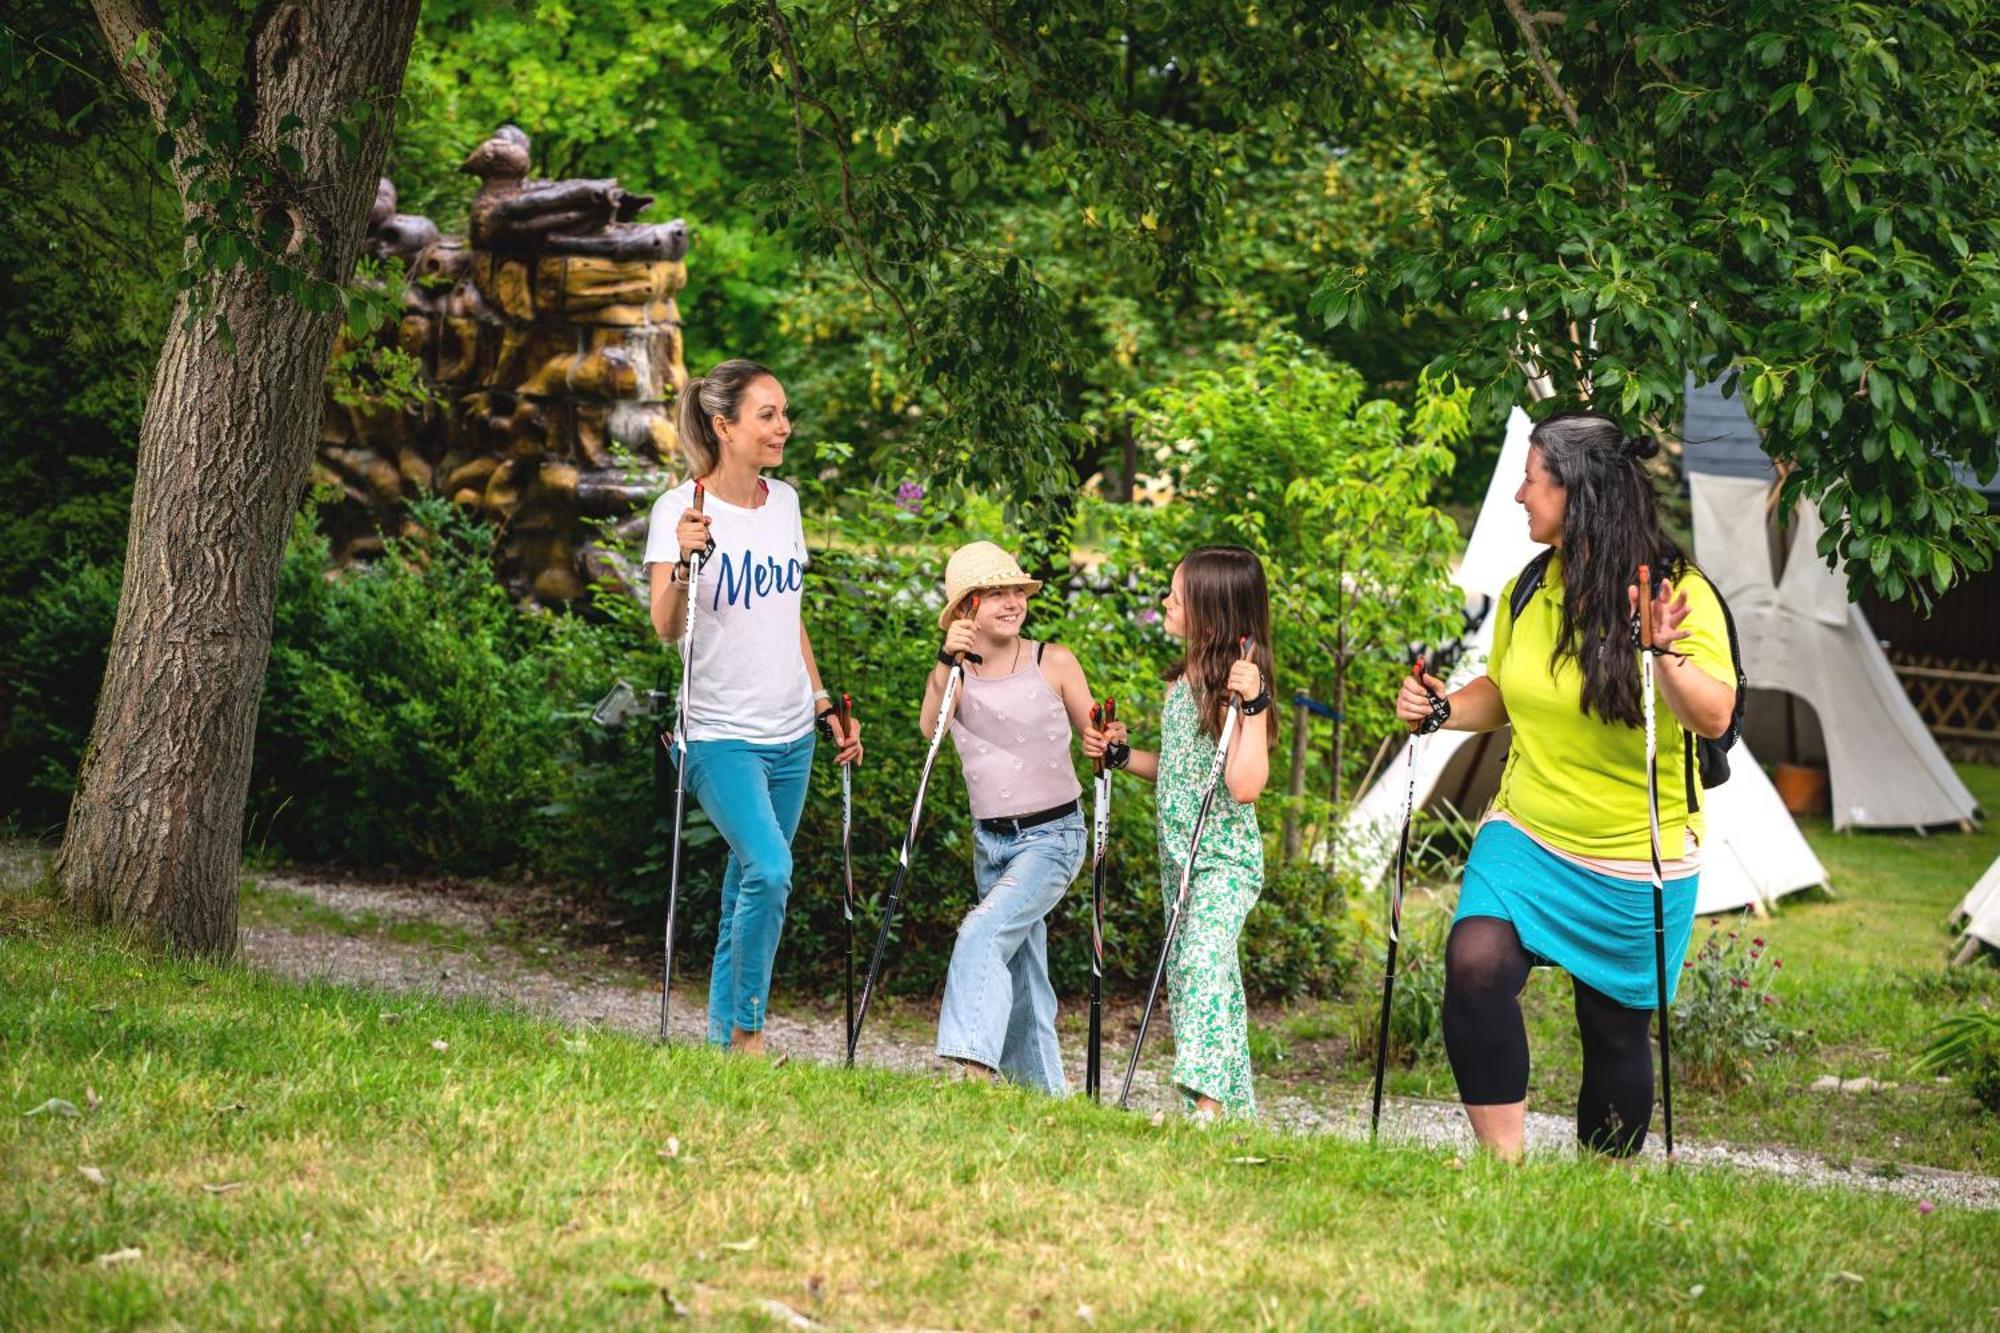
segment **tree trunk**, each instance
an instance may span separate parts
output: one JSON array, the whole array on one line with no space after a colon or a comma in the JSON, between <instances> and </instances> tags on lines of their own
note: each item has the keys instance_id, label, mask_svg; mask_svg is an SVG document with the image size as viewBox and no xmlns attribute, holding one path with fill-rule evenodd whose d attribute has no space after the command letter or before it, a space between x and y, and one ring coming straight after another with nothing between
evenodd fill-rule
<instances>
[{"instance_id":1,"label":"tree trunk","mask_svg":"<svg viewBox=\"0 0 2000 1333\"><path fill-rule=\"evenodd\" d=\"M1138 465L1138 452L1132 413L1122 413L1116 429L1116 438L1120 447L1120 464L1121 472L1117 498L1120 503L1130 504L1134 501L1136 490L1136 473Z\"/></svg>"},{"instance_id":2,"label":"tree trunk","mask_svg":"<svg viewBox=\"0 0 2000 1333\"><path fill-rule=\"evenodd\" d=\"M1291 799L1286 808L1283 823L1281 865L1288 865L1299 858L1302 848L1302 824L1299 799L1304 795L1308 754L1310 712L1303 701L1294 705L1294 728L1291 747L1288 795Z\"/></svg>"},{"instance_id":3,"label":"tree trunk","mask_svg":"<svg viewBox=\"0 0 2000 1333\"><path fill-rule=\"evenodd\" d=\"M220 957L234 952L242 824L279 567L320 424L325 376L340 313L313 313L273 288L267 270L237 267L213 275L214 310L189 324L184 296L166 337L143 417L119 608L90 740L82 762L55 876L68 911L178 950ZM245 64L245 142L273 153L281 140L298 149L304 164L259 202L292 222L289 255L311 254L310 276L342 284L351 277L387 147L390 121L413 36L419 0L328 0L314 5L265 4L253 20ZM193 130L163 121L173 90L159 66L125 60L139 34L160 28L150 0L97 0L97 14L113 56L132 89L184 143ZM342 148L333 126L369 107L355 152ZM225 319L237 345L226 345L215 318ZM285 137L289 116L304 125ZM193 177L178 179L184 201Z\"/></svg>"}]
</instances>

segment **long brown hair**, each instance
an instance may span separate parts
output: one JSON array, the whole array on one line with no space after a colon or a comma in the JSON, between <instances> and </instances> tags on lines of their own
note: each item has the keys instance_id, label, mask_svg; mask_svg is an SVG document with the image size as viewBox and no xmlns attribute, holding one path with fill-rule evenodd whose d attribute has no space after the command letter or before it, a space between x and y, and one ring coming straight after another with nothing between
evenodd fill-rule
<instances>
[{"instance_id":1,"label":"long brown hair","mask_svg":"<svg viewBox=\"0 0 2000 1333\"><path fill-rule=\"evenodd\" d=\"M1660 450L1652 436L1627 436L1615 420L1597 412L1570 411L1551 416L1535 426L1529 437L1551 477L1566 493L1562 549L1563 603L1557 640L1551 659L1552 671L1564 655L1575 658L1582 676L1580 700L1584 713L1635 727L1641 724L1640 674L1632 640L1628 591L1640 564L1649 564L1657 574L1679 583L1689 561L1660 521L1653 482L1642 463Z\"/></svg>"},{"instance_id":2,"label":"long brown hair","mask_svg":"<svg viewBox=\"0 0 2000 1333\"><path fill-rule=\"evenodd\" d=\"M1185 637L1183 658L1164 674L1168 682L1186 677L1195 692L1202 734L1218 738L1227 703L1226 681L1231 667L1241 656L1240 640L1251 639L1252 655L1275 699L1277 687L1271 653L1268 588L1262 564L1254 552L1239 546L1216 546L1193 549L1180 562ZM1273 747L1276 743L1278 711L1273 708L1268 736Z\"/></svg>"}]
</instances>

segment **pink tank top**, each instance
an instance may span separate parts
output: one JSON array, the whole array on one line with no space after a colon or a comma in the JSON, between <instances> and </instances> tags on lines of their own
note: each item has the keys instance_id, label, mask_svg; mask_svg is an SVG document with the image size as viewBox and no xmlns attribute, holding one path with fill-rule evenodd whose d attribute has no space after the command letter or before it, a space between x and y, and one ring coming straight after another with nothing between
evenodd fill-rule
<instances>
[{"instance_id":1,"label":"pink tank top","mask_svg":"<svg viewBox=\"0 0 2000 1333\"><path fill-rule=\"evenodd\" d=\"M950 731L961 760L974 819L1020 816L1050 809L1078 799L1082 790L1070 757L1071 726L1059 695L1044 679L1038 665L1039 645L1023 640L1023 666L1009 675L980 678L968 671L961 686Z\"/></svg>"}]
</instances>

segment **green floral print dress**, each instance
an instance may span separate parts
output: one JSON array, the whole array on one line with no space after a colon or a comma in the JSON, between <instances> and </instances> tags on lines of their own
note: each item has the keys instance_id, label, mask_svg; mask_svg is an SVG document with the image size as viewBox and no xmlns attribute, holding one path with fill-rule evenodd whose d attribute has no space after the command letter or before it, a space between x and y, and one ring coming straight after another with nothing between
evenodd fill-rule
<instances>
[{"instance_id":1,"label":"green floral print dress","mask_svg":"<svg viewBox=\"0 0 2000 1333\"><path fill-rule=\"evenodd\" d=\"M1190 1101L1198 1095L1214 1098L1232 1115L1256 1114L1238 943L1244 920L1262 890L1263 844L1253 804L1236 802L1219 782L1191 879L1189 901L1167 969L1167 990L1176 1051L1172 1079ZM1216 746L1215 741L1201 733L1195 691L1183 678L1170 688L1165 705L1157 793L1157 832L1165 908L1170 916Z\"/></svg>"}]
</instances>

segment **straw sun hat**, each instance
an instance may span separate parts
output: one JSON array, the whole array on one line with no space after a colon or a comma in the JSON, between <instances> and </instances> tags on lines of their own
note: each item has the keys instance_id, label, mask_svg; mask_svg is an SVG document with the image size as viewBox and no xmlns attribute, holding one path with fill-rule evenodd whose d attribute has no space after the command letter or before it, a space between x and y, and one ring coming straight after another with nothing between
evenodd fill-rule
<instances>
[{"instance_id":1,"label":"straw sun hat","mask_svg":"<svg viewBox=\"0 0 2000 1333\"><path fill-rule=\"evenodd\" d=\"M967 594L984 589L1023 586L1030 595L1041 588L1042 583L1026 574L1012 556L994 543L981 541L967 544L953 553L948 562L945 575L947 601L939 616L939 628L947 628L955 616L956 610Z\"/></svg>"}]
</instances>

